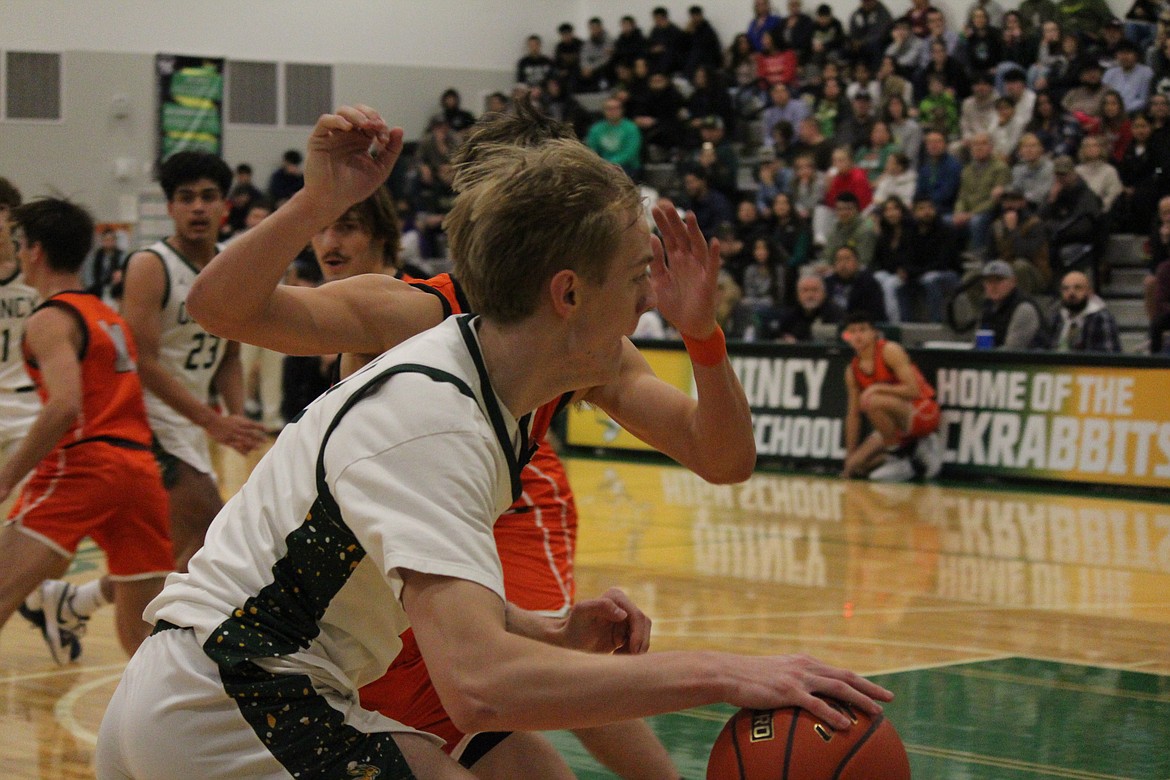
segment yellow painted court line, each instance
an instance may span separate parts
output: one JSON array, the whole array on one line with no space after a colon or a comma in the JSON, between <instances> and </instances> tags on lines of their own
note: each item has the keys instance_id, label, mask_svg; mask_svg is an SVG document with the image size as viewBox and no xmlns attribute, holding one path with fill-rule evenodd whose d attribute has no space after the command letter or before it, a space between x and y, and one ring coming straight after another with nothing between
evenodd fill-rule
<instances>
[{"instance_id":1,"label":"yellow painted court line","mask_svg":"<svg viewBox=\"0 0 1170 780\"><path fill-rule=\"evenodd\" d=\"M1138 780L1133 777L1107 774L999 757L990 756L962 751L906 743L906 751L911 754L940 758L952 761L1030 772L1036 774L1075 780Z\"/></svg>"}]
</instances>

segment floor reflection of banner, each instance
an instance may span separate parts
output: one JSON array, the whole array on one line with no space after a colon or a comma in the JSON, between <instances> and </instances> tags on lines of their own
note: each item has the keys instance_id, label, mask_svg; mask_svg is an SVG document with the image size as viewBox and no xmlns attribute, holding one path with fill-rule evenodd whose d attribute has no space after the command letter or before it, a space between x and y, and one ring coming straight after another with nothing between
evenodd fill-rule
<instances>
[{"instance_id":1,"label":"floor reflection of banner","mask_svg":"<svg viewBox=\"0 0 1170 780\"><path fill-rule=\"evenodd\" d=\"M911 349L911 354L938 393L947 445L943 476L1006 476L1152 487L1170 487L1170 365L1133 358ZM846 395L843 376L851 355L840 347L775 345L730 345L731 362L752 407L758 455L762 461L832 464L842 461ZM649 449L599 410L587 407L569 411L567 442L579 446L643 450ZM658 376L693 395L691 364L684 350L660 347L641 350Z\"/></svg>"},{"instance_id":2,"label":"floor reflection of banner","mask_svg":"<svg viewBox=\"0 0 1170 780\"><path fill-rule=\"evenodd\" d=\"M160 162L178 151L194 150L222 154L222 109L224 74L224 59L162 54L156 56L156 74L158 81L158 149Z\"/></svg>"}]
</instances>

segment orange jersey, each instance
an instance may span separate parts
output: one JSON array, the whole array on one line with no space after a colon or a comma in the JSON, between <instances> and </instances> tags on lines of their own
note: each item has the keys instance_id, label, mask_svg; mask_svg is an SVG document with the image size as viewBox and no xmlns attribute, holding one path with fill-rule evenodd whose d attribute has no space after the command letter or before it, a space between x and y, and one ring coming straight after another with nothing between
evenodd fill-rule
<instances>
[{"instance_id":1,"label":"orange jersey","mask_svg":"<svg viewBox=\"0 0 1170 780\"><path fill-rule=\"evenodd\" d=\"M872 375L864 373L860 367L860 356L855 356L851 363L851 371L861 391L874 384L898 384L900 380L884 360L883 355L884 348L887 343L885 339L878 339L875 344L874 353L874 366ZM916 400L933 398L935 394L933 387L927 382L916 365L911 364L919 390L919 394Z\"/></svg>"},{"instance_id":2,"label":"orange jersey","mask_svg":"<svg viewBox=\"0 0 1170 780\"><path fill-rule=\"evenodd\" d=\"M72 314L81 328L82 344L79 356L82 388L82 409L73 425L58 442L49 457L62 448L93 440L130 443L149 449L152 439L146 415L141 384L136 368L136 347L128 327L119 315L94 295L81 292L62 292L51 297L37 308L56 307ZM22 344L26 367L43 402L47 401L47 393L40 370L26 344Z\"/></svg>"}]
</instances>

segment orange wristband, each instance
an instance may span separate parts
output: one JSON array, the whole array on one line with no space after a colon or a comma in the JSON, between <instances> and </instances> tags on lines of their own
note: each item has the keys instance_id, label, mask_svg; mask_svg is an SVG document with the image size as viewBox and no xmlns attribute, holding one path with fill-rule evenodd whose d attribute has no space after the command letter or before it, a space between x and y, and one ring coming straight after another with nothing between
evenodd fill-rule
<instances>
[{"instance_id":1,"label":"orange wristband","mask_svg":"<svg viewBox=\"0 0 1170 780\"><path fill-rule=\"evenodd\" d=\"M714 331L707 337L703 339L693 339L683 335L683 342L692 362L697 366L709 367L717 365L725 359L727 355L725 336L721 328L717 325Z\"/></svg>"}]
</instances>

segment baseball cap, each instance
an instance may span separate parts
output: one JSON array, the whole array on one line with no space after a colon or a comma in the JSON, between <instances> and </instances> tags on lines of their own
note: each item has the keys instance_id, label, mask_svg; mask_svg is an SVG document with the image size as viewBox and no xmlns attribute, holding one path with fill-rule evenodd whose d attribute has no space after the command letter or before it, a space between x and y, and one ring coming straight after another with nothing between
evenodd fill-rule
<instances>
[{"instance_id":1,"label":"baseball cap","mask_svg":"<svg viewBox=\"0 0 1170 780\"><path fill-rule=\"evenodd\" d=\"M1015 278L1015 273L1012 267L1007 261L1001 260L992 260L985 264L982 269L981 276L986 277L1009 278Z\"/></svg>"}]
</instances>

